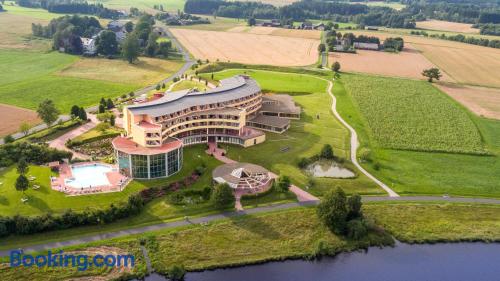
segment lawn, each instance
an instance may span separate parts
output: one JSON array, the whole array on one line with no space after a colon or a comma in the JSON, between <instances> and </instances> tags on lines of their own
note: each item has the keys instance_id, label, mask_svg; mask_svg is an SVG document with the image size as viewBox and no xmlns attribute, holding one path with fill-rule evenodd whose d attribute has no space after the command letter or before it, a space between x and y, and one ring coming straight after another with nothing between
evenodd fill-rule
<instances>
[{"instance_id":1,"label":"lawn","mask_svg":"<svg viewBox=\"0 0 500 281\"><path fill-rule=\"evenodd\" d=\"M186 148L184 152L186 159L193 159L190 161L185 161L182 170L174 176L166 179L162 179L146 181L133 181L121 192L92 195L78 196L67 196L60 192L55 191L50 188L50 181L49 177L51 173L48 167L38 166L31 166L28 174L36 177L32 184L40 185L40 190L29 189L26 194L30 200L24 204L20 202L23 194L14 188L15 181L18 175L15 167L9 167L2 171L0 175L0 180L3 184L0 187L2 191L0 195L0 214L8 216L17 214L28 215L39 215L47 212L60 213L70 208L75 211L81 211L87 209L97 209L107 207L112 203L125 201L132 194L147 187L156 186L162 186L176 180L182 179L193 171L198 166L204 161L209 168L204 176L195 184L193 188L202 188L210 183L211 173L211 169L218 165L218 161L205 155L203 151L204 147L199 146ZM153 205L158 204L165 206L164 199L147 206L145 211L142 215L146 216L154 209L155 215L168 216L173 215L169 212L179 207L171 206L168 210L158 209Z\"/></svg>"},{"instance_id":2,"label":"lawn","mask_svg":"<svg viewBox=\"0 0 500 281\"><path fill-rule=\"evenodd\" d=\"M51 13L50 14L47 10L34 8L23 7L15 5L13 1L5 1L5 3L3 6L7 13L14 15L17 15L29 17L34 19L43 20L51 20L51 19L63 16L63 14Z\"/></svg>"},{"instance_id":3,"label":"lawn","mask_svg":"<svg viewBox=\"0 0 500 281\"><path fill-rule=\"evenodd\" d=\"M162 5L165 11L173 12L177 12L178 10L183 11L185 0L98 0L96 1L88 1L91 2L96 2L104 4L104 6L114 9L120 9L124 10L128 12L130 7L134 7L140 10L145 10L150 13L159 12L159 11L153 9L154 5Z\"/></svg>"},{"instance_id":4,"label":"lawn","mask_svg":"<svg viewBox=\"0 0 500 281\"><path fill-rule=\"evenodd\" d=\"M195 88L201 91L203 91L208 88L207 87L204 82L199 82L195 79L193 80L182 80L174 85L171 90L172 91L176 91Z\"/></svg>"},{"instance_id":5,"label":"lawn","mask_svg":"<svg viewBox=\"0 0 500 281\"><path fill-rule=\"evenodd\" d=\"M401 204L370 204L364 205L364 214L369 217L374 218L376 222L387 230L397 239L404 242L413 243L444 242L473 241L500 241L500 207L477 204L468 205L462 204L444 204L440 205L432 204Z\"/></svg>"},{"instance_id":6,"label":"lawn","mask_svg":"<svg viewBox=\"0 0 500 281\"><path fill-rule=\"evenodd\" d=\"M333 116L330 109L331 101L330 97L326 94L327 82L316 77L300 74L285 73L255 70L230 70L214 73L214 79L228 78L233 75L245 73L255 78L264 90L275 92L299 92L293 95L294 100L303 109L301 120L292 121L290 130L282 134L266 133L266 141L256 146L245 148L234 146L224 146L227 150L229 157L238 161L243 161L262 165L277 174L282 174L290 176L293 182L301 187L306 187L308 176L298 168L297 164L301 157L309 157L319 153L324 144L331 144L334 150L334 154L342 158L348 158L349 153L348 132ZM343 186L347 193L378 194L385 193L363 175L355 179L338 179L320 178L316 179L316 185L309 190L313 194L320 196L326 191L337 186ZM288 151L282 152L284 147L288 147ZM209 78L209 73L204 76Z\"/></svg>"},{"instance_id":7,"label":"lawn","mask_svg":"<svg viewBox=\"0 0 500 281\"><path fill-rule=\"evenodd\" d=\"M7 70L0 72L0 102L30 109L36 109L39 103L46 98L53 100L59 110L64 113L68 113L72 105L77 104L84 107L96 104L102 97L107 98L115 97L142 87L150 80L159 79L167 76L171 72L175 71L180 64L179 62L163 61L158 65L153 65L157 60L145 60L145 64L137 67L141 70L131 74L124 61L119 60L113 61L108 60L92 59L110 67L106 68L111 71L115 67L113 73L120 73L119 77L113 74L106 75L102 74L100 78L91 73L95 70L93 64L86 64L89 60L70 55L53 52L48 53L13 50L0 50L0 65ZM58 74L65 69L72 73L73 77L62 76ZM121 83L124 76L130 78L127 84ZM74 70L74 65L79 65L78 71ZM97 78L111 81L92 80ZM123 66L119 71L117 66Z\"/></svg>"},{"instance_id":8,"label":"lawn","mask_svg":"<svg viewBox=\"0 0 500 281\"><path fill-rule=\"evenodd\" d=\"M73 139L71 140L74 141L78 141L78 142L87 140L92 138L99 137L106 135L114 135L117 133L123 132L122 131L120 128L112 127L103 132L100 131L95 128L92 129L80 135Z\"/></svg>"},{"instance_id":9,"label":"lawn","mask_svg":"<svg viewBox=\"0 0 500 281\"><path fill-rule=\"evenodd\" d=\"M385 149L378 146L369 135L371 130L366 120L366 116L360 113L350 93L345 90L343 84L347 75L343 74L341 79L334 85L334 93L338 100L339 111L343 118L356 129L362 146L371 148L371 161L362 163L365 168L397 192L403 195L427 194L438 195L446 194L462 196L471 196L500 197L500 190L497 183L500 182L500 173L496 173L500 168L500 162L498 156L500 149L500 121L482 119L464 111L480 132L485 148L496 155L486 156L446 153L438 153ZM454 106L458 106L454 101L443 93L438 92L447 102ZM376 88L377 83L370 86L373 91L384 91L385 87ZM396 81L403 81L400 79L392 79ZM391 124L391 120L388 119L387 123Z\"/></svg>"},{"instance_id":10,"label":"lawn","mask_svg":"<svg viewBox=\"0 0 500 281\"><path fill-rule=\"evenodd\" d=\"M480 154L485 153L485 149L480 132L465 110L457 104L452 102L438 90L427 82L410 80L357 75L344 74L341 79L345 87L352 97L355 105L367 125L370 140L381 147L395 149L422 151L432 151L474 153Z\"/></svg>"},{"instance_id":11,"label":"lawn","mask_svg":"<svg viewBox=\"0 0 500 281\"><path fill-rule=\"evenodd\" d=\"M95 80L99 80L117 83L137 85L146 85L155 84L160 81L171 75L181 68L183 62L179 60L166 60L153 58L141 57L137 61L130 65L126 60L114 59L92 58L82 58L74 63L58 72L57 75L68 77L81 78Z\"/></svg>"}]
</instances>

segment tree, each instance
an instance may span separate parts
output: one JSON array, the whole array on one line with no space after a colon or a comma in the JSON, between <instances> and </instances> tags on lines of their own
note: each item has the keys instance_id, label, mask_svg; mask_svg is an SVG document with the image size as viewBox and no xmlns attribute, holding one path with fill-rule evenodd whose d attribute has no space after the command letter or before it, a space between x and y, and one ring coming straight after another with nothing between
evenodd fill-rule
<instances>
[{"instance_id":1,"label":"tree","mask_svg":"<svg viewBox=\"0 0 500 281\"><path fill-rule=\"evenodd\" d=\"M346 230L347 225L346 221L348 213L346 205L346 196L343 190L339 187L334 191L332 190L326 193L318 206L317 211L318 216L323 223L333 232L337 234L344 234Z\"/></svg>"},{"instance_id":2,"label":"tree","mask_svg":"<svg viewBox=\"0 0 500 281\"><path fill-rule=\"evenodd\" d=\"M114 114L110 116L109 123L111 126L115 126L115 122L116 118Z\"/></svg>"},{"instance_id":3,"label":"tree","mask_svg":"<svg viewBox=\"0 0 500 281\"><path fill-rule=\"evenodd\" d=\"M107 109L111 109L114 108L114 104L112 100L109 98L108 98L106 102L106 107Z\"/></svg>"},{"instance_id":4,"label":"tree","mask_svg":"<svg viewBox=\"0 0 500 281\"><path fill-rule=\"evenodd\" d=\"M332 70L337 73L340 71L341 67L340 63L336 61L332 66Z\"/></svg>"},{"instance_id":5,"label":"tree","mask_svg":"<svg viewBox=\"0 0 500 281\"><path fill-rule=\"evenodd\" d=\"M127 33L131 33L132 32L134 28L134 24L130 21L128 21L124 26L124 27L127 32Z\"/></svg>"},{"instance_id":6,"label":"tree","mask_svg":"<svg viewBox=\"0 0 500 281\"><path fill-rule=\"evenodd\" d=\"M325 52L326 50L325 44L322 43L318 45L318 51L321 53Z\"/></svg>"},{"instance_id":7,"label":"tree","mask_svg":"<svg viewBox=\"0 0 500 281\"><path fill-rule=\"evenodd\" d=\"M100 113L104 113L106 110L106 109L105 105L101 104L100 104L98 108L98 112Z\"/></svg>"},{"instance_id":8,"label":"tree","mask_svg":"<svg viewBox=\"0 0 500 281\"><path fill-rule=\"evenodd\" d=\"M291 184L290 178L288 176L284 175L283 175L281 176L280 176L277 182L276 186L278 191L283 193L288 191Z\"/></svg>"},{"instance_id":9,"label":"tree","mask_svg":"<svg viewBox=\"0 0 500 281\"><path fill-rule=\"evenodd\" d=\"M23 122L20 126L19 130L21 131L19 132L22 132L24 136L28 135L30 128L31 130L31 125L25 122Z\"/></svg>"},{"instance_id":10,"label":"tree","mask_svg":"<svg viewBox=\"0 0 500 281\"><path fill-rule=\"evenodd\" d=\"M226 183L222 183L224 184L219 184L215 186L213 191L212 193L211 200L215 207L219 209L220 209L233 205L235 201L235 197L234 197L232 188Z\"/></svg>"},{"instance_id":11,"label":"tree","mask_svg":"<svg viewBox=\"0 0 500 281\"><path fill-rule=\"evenodd\" d=\"M251 26L255 26L256 24L256 19L252 17L251 16L248 20L248 25Z\"/></svg>"},{"instance_id":12,"label":"tree","mask_svg":"<svg viewBox=\"0 0 500 281\"><path fill-rule=\"evenodd\" d=\"M40 103L37 110L38 115L44 122L47 126L51 126L58 118L59 114L59 112L52 101L53 100L46 99Z\"/></svg>"},{"instance_id":13,"label":"tree","mask_svg":"<svg viewBox=\"0 0 500 281\"><path fill-rule=\"evenodd\" d=\"M87 119L87 115L85 109L82 107L80 107L79 111L79 115L78 115L81 120L86 121Z\"/></svg>"},{"instance_id":14,"label":"tree","mask_svg":"<svg viewBox=\"0 0 500 281\"><path fill-rule=\"evenodd\" d=\"M20 158L17 164L17 171L20 175L24 175L29 171L29 167L27 162L26 162L25 158Z\"/></svg>"},{"instance_id":15,"label":"tree","mask_svg":"<svg viewBox=\"0 0 500 281\"><path fill-rule=\"evenodd\" d=\"M347 224L347 236L351 239L358 240L364 237L367 233L367 229L365 225L362 220L356 219L352 220L350 220Z\"/></svg>"},{"instance_id":16,"label":"tree","mask_svg":"<svg viewBox=\"0 0 500 281\"><path fill-rule=\"evenodd\" d=\"M172 47L172 46L171 42L160 42L159 46L158 47L157 54L162 56L166 58L168 58L169 55L171 51Z\"/></svg>"},{"instance_id":17,"label":"tree","mask_svg":"<svg viewBox=\"0 0 500 281\"><path fill-rule=\"evenodd\" d=\"M71 108L70 112L72 116L76 118L77 117L79 117L80 113L80 107L76 106L78 105L73 105Z\"/></svg>"},{"instance_id":18,"label":"tree","mask_svg":"<svg viewBox=\"0 0 500 281\"><path fill-rule=\"evenodd\" d=\"M325 144L322 149L320 153L320 157L326 159L333 159L334 156L332 146L329 144Z\"/></svg>"},{"instance_id":19,"label":"tree","mask_svg":"<svg viewBox=\"0 0 500 281\"><path fill-rule=\"evenodd\" d=\"M23 196L24 198L25 192L29 186L29 182L26 176L22 174L20 174L16 180L15 187L17 191L21 191L23 192Z\"/></svg>"},{"instance_id":20,"label":"tree","mask_svg":"<svg viewBox=\"0 0 500 281\"><path fill-rule=\"evenodd\" d=\"M348 211L347 220L350 220L360 218L364 215L362 215L362 209L361 211L362 205L361 197L359 194L355 194L353 195L347 199L347 207Z\"/></svg>"},{"instance_id":21,"label":"tree","mask_svg":"<svg viewBox=\"0 0 500 281\"><path fill-rule=\"evenodd\" d=\"M96 44L98 53L103 55L106 56L110 56L114 55L118 53L118 43L116 38L116 34L114 32L107 30L105 30L101 32L101 34L97 37L96 42Z\"/></svg>"},{"instance_id":22,"label":"tree","mask_svg":"<svg viewBox=\"0 0 500 281\"><path fill-rule=\"evenodd\" d=\"M157 41L158 37L157 33L151 32L148 37L147 44L145 48L145 53L147 56L152 57L156 55L158 49L158 45Z\"/></svg>"},{"instance_id":23,"label":"tree","mask_svg":"<svg viewBox=\"0 0 500 281\"><path fill-rule=\"evenodd\" d=\"M138 57L140 52L140 49L138 39L134 34L129 34L123 43L122 48L122 55L130 64L134 62Z\"/></svg>"},{"instance_id":24,"label":"tree","mask_svg":"<svg viewBox=\"0 0 500 281\"><path fill-rule=\"evenodd\" d=\"M429 68L431 69L427 69L423 70L422 74L423 76L428 78L428 82L432 83L433 81L433 79L440 80L440 79L442 76L439 69L437 68Z\"/></svg>"}]
</instances>

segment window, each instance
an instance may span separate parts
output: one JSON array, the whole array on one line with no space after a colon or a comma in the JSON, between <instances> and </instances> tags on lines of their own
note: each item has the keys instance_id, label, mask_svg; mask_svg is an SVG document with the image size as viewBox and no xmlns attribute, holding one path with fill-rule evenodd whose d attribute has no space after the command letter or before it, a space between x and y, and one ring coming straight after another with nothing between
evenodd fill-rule
<instances>
[{"instance_id":1,"label":"window","mask_svg":"<svg viewBox=\"0 0 500 281\"><path fill-rule=\"evenodd\" d=\"M175 150L168 152L167 161L168 159L168 174L169 176L175 173L179 170L178 151L179 150Z\"/></svg>"},{"instance_id":2,"label":"window","mask_svg":"<svg viewBox=\"0 0 500 281\"><path fill-rule=\"evenodd\" d=\"M120 172L127 176L130 176L130 167L129 154L119 151L117 151L117 160Z\"/></svg>"},{"instance_id":3,"label":"window","mask_svg":"<svg viewBox=\"0 0 500 281\"><path fill-rule=\"evenodd\" d=\"M132 155L132 176L135 178L148 178L148 159L147 155Z\"/></svg>"},{"instance_id":4,"label":"window","mask_svg":"<svg viewBox=\"0 0 500 281\"><path fill-rule=\"evenodd\" d=\"M165 177L166 175L166 165L165 154L158 154L156 155L151 155L150 158L150 177L152 178Z\"/></svg>"}]
</instances>

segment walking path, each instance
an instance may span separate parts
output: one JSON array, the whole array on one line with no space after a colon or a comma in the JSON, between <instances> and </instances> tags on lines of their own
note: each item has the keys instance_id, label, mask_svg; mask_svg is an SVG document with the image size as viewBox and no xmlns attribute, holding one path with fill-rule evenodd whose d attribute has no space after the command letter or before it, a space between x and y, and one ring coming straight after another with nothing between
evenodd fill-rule
<instances>
[{"instance_id":1,"label":"walking path","mask_svg":"<svg viewBox=\"0 0 500 281\"><path fill-rule=\"evenodd\" d=\"M228 212L185 220L163 223L111 232L100 234L85 236L64 241L46 243L30 246L23 248L24 252L33 252L71 246L131 235L141 234L147 232L155 231L196 224L208 223L214 221L238 216L262 213L273 211L283 210L300 207L316 205L320 201L309 201L307 202L290 203L259 207L235 212ZM476 198L448 197L428 196L394 197L373 197L367 196L362 198L363 202L403 201L420 202L441 202L464 203L475 203L500 205L500 199ZM11 250L1 250L0 257L8 256Z\"/></svg>"},{"instance_id":2,"label":"walking path","mask_svg":"<svg viewBox=\"0 0 500 281\"><path fill-rule=\"evenodd\" d=\"M98 122L95 115L88 113L89 122L76 128L57 138L49 142L49 147L55 148L61 150L68 151L73 153L73 158L78 158L84 160L89 160L90 156L74 151L69 148L65 145L67 141L76 137L92 129L96 126Z\"/></svg>"},{"instance_id":3,"label":"walking path","mask_svg":"<svg viewBox=\"0 0 500 281\"><path fill-rule=\"evenodd\" d=\"M332 99L332 104L331 108L334 115L350 132L350 137L351 135L350 142L351 146L350 150L351 156L351 162L365 175L386 191L390 197L398 197L399 195L385 184L372 175L361 166L358 161L356 156L357 150L359 146L359 143L356 131L340 116L336 109L336 105L337 101L336 98L332 92L333 86L333 82L325 79L320 78L323 80L328 81L329 85L328 86L328 93Z\"/></svg>"}]
</instances>

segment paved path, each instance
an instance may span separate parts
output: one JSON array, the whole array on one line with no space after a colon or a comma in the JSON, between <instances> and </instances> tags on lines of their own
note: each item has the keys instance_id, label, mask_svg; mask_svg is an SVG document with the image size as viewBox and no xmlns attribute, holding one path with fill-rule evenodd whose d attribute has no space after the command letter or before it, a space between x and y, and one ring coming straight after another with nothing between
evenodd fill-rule
<instances>
[{"instance_id":1,"label":"paved path","mask_svg":"<svg viewBox=\"0 0 500 281\"><path fill-rule=\"evenodd\" d=\"M32 127L29 131L27 135L30 135L45 129L47 129L47 125L44 123L43 123L36 126ZM71 116L67 115L60 115L58 119L53 123L56 124L60 122L65 122L71 119ZM21 133L15 133L11 135L15 140L25 137L25 134ZM1 139L0 140L0 145L4 144L4 142L3 138Z\"/></svg>"},{"instance_id":2,"label":"paved path","mask_svg":"<svg viewBox=\"0 0 500 281\"><path fill-rule=\"evenodd\" d=\"M228 212L196 218L152 225L111 232L100 234L85 236L78 238L61 241L35 245L22 248L25 252L31 252L47 250L56 248L72 246L92 242L115 238L130 235L141 234L147 232L155 231L194 224L206 223L218 220L245 215L263 213L273 211L283 210L305 206L317 205L319 201L307 201L309 202L290 203L267 206L259 207L242 211ZM381 197L383 196L373 197L367 196L362 198L363 202L403 201L426 202L473 203L491 204L500 205L500 199L476 198L469 198L453 197L449 198L434 196L390 197ZM9 255L10 250L1 250L0 257Z\"/></svg>"},{"instance_id":3,"label":"paved path","mask_svg":"<svg viewBox=\"0 0 500 281\"><path fill-rule=\"evenodd\" d=\"M74 151L69 148L65 145L67 141L76 137L92 129L96 126L98 122L95 115L88 113L89 122L78 127L68 132L49 142L49 147L55 148L61 150L68 151L73 153L73 158L78 158L84 160L90 159L90 156Z\"/></svg>"},{"instance_id":4,"label":"paved path","mask_svg":"<svg viewBox=\"0 0 500 281\"><path fill-rule=\"evenodd\" d=\"M351 147L350 149L351 157L351 162L365 175L386 191L390 197L398 197L399 195L385 184L372 175L361 166L358 161L356 156L357 150L359 146L359 143L356 131L340 116L336 109L336 105L337 101L335 96L333 95L332 90L333 86L333 82L325 79L320 78L323 80L328 81L329 85L328 86L328 93L332 99L332 104L331 108L334 115L350 132L351 139L350 140Z\"/></svg>"}]
</instances>

